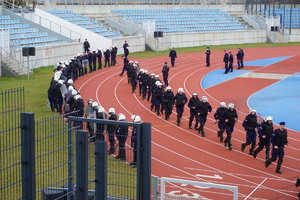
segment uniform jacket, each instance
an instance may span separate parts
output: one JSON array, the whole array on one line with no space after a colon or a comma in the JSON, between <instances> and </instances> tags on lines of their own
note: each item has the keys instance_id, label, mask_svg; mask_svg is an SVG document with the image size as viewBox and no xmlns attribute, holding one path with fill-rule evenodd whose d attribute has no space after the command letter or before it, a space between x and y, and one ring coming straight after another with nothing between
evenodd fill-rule
<instances>
[{"instance_id":1,"label":"uniform jacket","mask_svg":"<svg viewBox=\"0 0 300 200\"><path fill-rule=\"evenodd\" d=\"M188 101L188 100L185 94L184 93L182 94L177 93L177 95L176 93L174 100L175 98L175 103L176 107L184 106Z\"/></svg>"},{"instance_id":2,"label":"uniform jacket","mask_svg":"<svg viewBox=\"0 0 300 200\"><path fill-rule=\"evenodd\" d=\"M201 102L197 104L196 105L195 109L197 113L201 116L205 116L209 113L207 112L210 112L212 111L212 107L211 106L208 102L204 103L205 102Z\"/></svg>"},{"instance_id":3,"label":"uniform jacket","mask_svg":"<svg viewBox=\"0 0 300 200\"><path fill-rule=\"evenodd\" d=\"M177 58L177 54L175 50L171 50L169 54L169 57L173 58Z\"/></svg>"},{"instance_id":4,"label":"uniform jacket","mask_svg":"<svg viewBox=\"0 0 300 200\"><path fill-rule=\"evenodd\" d=\"M226 118L227 107L226 109L224 106L224 108L219 107L216 111L214 115L214 117L217 121L218 119L220 123L224 123Z\"/></svg>"},{"instance_id":5,"label":"uniform jacket","mask_svg":"<svg viewBox=\"0 0 300 200\"><path fill-rule=\"evenodd\" d=\"M168 107L172 107L174 104L175 99L174 101L175 96L174 98L174 93L171 91L166 91L165 93L164 91L163 98L164 105L166 105Z\"/></svg>"},{"instance_id":6,"label":"uniform jacket","mask_svg":"<svg viewBox=\"0 0 300 200\"><path fill-rule=\"evenodd\" d=\"M274 146L283 147L288 143L287 136L287 131L286 129L280 130L282 129L276 129L272 135L271 141L273 146L274 148Z\"/></svg>"},{"instance_id":7,"label":"uniform jacket","mask_svg":"<svg viewBox=\"0 0 300 200\"><path fill-rule=\"evenodd\" d=\"M256 115L248 114L242 124L242 125L245 129L247 131L251 131L255 130L255 127L256 129L258 125L257 121L257 117Z\"/></svg>"},{"instance_id":8,"label":"uniform jacket","mask_svg":"<svg viewBox=\"0 0 300 200\"><path fill-rule=\"evenodd\" d=\"M227 63L229 61L229 57L228 53L225 53L224 55L223 62Z\"/></svg>"},{"instance_id":9,"label":"uniform jacket","mask_svg":"<svg viewBox=\"0 0 300 200\"><path fill-rule=\"evenodd\" d=\"M227 109L226 113L225 114L225 120L227 120L229 121L225 123L228 125L232 125L235 124L236 121L234 120L238 118L238 116L236 111L234 108L233 110Z\"/></svg>"},{"instance_id":10,"label":"uniform jacket","mask_svg":"<svg viewBox=\"0 0 300 200\"><path fill-rule=\"evenodd\" d=\"M199 105L200 101L198 97L196 98L193 97L189 99L188 106L190 109L195 109L195 108L197 105L198 103Z\"/></svg>"},{"instance_id":11,"label":"uniform jacket","mask_svg":"<svg viewBox=\"0 0 300 200\"><path fill-rule=\"evenodd\" d=\"M266 139L270 139L273 133L273 123L269 124L269 123L264 121L264 122L261 123L259 128L258 129L259 136L261 137L265 135L266 137Z\"/></svg>"}]
</instances>

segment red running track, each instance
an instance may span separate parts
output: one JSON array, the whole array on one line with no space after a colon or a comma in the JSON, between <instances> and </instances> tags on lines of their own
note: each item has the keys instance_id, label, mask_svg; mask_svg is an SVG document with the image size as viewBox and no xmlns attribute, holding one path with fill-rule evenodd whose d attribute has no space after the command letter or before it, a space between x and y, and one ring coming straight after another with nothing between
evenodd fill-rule
<instances>
[{"instance_id":1,"label":"red running track","mask_svg":"<svg viewBox=\"0 0 300 200\"><path fill-rule=\"evenodd\" d=\"M111 107L115 108L117 113L124 113L129 120L132 114L140 115L143 121L152 123L152 174L161 177L168 177L239 186L239 199L297 199L298 190L294 185L295 180L300 176L300 149L299 145L300 137L299 132L289 131L289 145L286 149L286 154L282 168L283 174L279 175L274 172L277 165L273 164L266 169L264 165L264 152L260 153L256 159L248 155L248 146L245 150L245 153L240 150L241 143L245 142L245 132L241 125L248 111L247 100L251 94L272 84L279 80L263 79L237 78L212 87L205 90L200 85L202 78L211 71L223 67L223 51L212 51L211 63L212 67L208 68L204 67L205 63L205 57L204 52L198 53L180 54L176 62L176 66L170 69L169 81L175 93L180 86L184 88L188 98L194 92L207 96L214 110L208 117L208 121L206 125L206 137L202 137L194 130L188 129L189 110L186 106L181 127L176 126L176 113L172 113L170 121L166 121L161 117L150 111L150 103L142 99L138 94L131 94L131 86L127 84L127 78L119 76L122 66L122 60L118 58L119 65L97 71L79 79L75 85L85 99L91 98L98 101L106 110ZM256 72L263 73L278 73L291 74L300 70L298 64L300 60L300 47L274 47L268 48L245 49L245 61L275 57L290 56L294 57L264 68L255 67ZM239 111L239 120L233 133L233 151L228 150L218 140L216 132L218 127L214 124L213 114L220 101L231 102L236 104ZM232 199L232 193L227 191L208 188L200 188L184 186L179 187L174 185L167 190L191 196L199 196L211 199ZM132 59L139 61L142 68L148 69L150 73L160 74L164 62L170 59L166 56L149 59ZM245 67L245 69L254 69L254 67ZM235 54L236 50L232 50Z\"/></svg>"}]
</instances>

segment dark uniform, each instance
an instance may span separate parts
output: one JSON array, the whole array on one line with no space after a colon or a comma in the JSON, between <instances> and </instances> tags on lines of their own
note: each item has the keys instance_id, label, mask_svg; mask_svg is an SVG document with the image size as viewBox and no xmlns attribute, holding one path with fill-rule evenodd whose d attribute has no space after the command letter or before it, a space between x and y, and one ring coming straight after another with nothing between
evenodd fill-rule
<instances>
[{"instance_id":1,"label":"dark uniform","mask_svg":"<svg viewBox=\"0 0 300 200\"><path fill-rule=\"evenodd\" d=\"M172 114L174 103L174 93L170 90L172 89L168 89L168 90L164 92L163 96L163 100L165 112L165 120L168 120L169 119L171 114Z\"/></svg>"},{"instance_id":2,"label":"dark uniform","mask_svg":"<svg viewBox=\"0 0 300 200\"><path fill-rule=\"evenodd\" d=\"M117 51L117 47L112 47L111 54L111 66L115 66L116 64L116 59Z\"/></svg>"},{"instance_id":3,"label":"dark uniform","mask_svg":"<svg viewBox=\"0 0 300 200\"><path fill-rule=\"evenodd\" d=\"M236 55L237 59L238 69L241 69L242 68L241 65L242 53L240 49L239 49L238 53Z\"/></svg>"},{"instance_id":4,"label":"dark uniform","mask_svg":"<svg viewBox=\"0 0 300 200\"><path fill-rule=\"evenodd\" d=\"M104 124L97 123L96 130L96 140L104 140L104 136L105 126ZM104 112L99 112L99 111L98 109L97 115L97 119L104 119L104 121L107 117L106 113L103 111Z\"/></svg>"},{"instance_id":5,"label":"dark uniform","mask_svg":"<svg viewBox=\"0 0 300 200\"><path fill-rule=\"evenodd\" d=\"M140 79L140 85L142 93L142 99L144 100L146 98L147 90L147 84L149 80L149 78L150 78L148 74L144 73L143 73Z\"/></svg>"},{"instance_id":6,"label":"dark uniform","mask_svg":"<svg viewBox=\"0 0 300 200\"><path fill-rule=\"evenodd\" d=\"M268 167L272 162L277 160L277 156L278 158L276 173L277 173L281 174L282 172L280 170L283 160L284 154L284 147L287 143L288 145L287 134L287 130L283 128L278 128L280 129L276 129L272 135L271 139L272 147L273 145L272 152L272 157L265 162L265 166ZM281 125L285 125L284 121L279 124Z\"/></svg>"},{"instance_id":7,"label":"dark uniform","mask_svg":"<svg viewBox=\"0 0 300 200\"><path fill-rule=\"evenodd\" d=\"M92 58L93 67L93 71L97 71L96 70L97 66L96 68L97 59L97 55L96 51L93 51Z\"/></svg>"},{"instance_id":8,"label":"dark uniform","mask_svg":"<svg viewBox=\"0 0 300 200\"><path fill-rule=\"evenodd\" d=\"M99 49L98 48L97 54L98 68L99 69L103 68L102 67L102 51Z\"/></svg>"},{"instance_id":9,"label":"dark uniform","mask_svg":"<svg viewBox=\"0 0 300 200\"><path fill-rule=\"evenodd\" d=\"M256 145L256 140L257 134L255 129L258 127L257 118L256 114L248 114L242 124L246 132L246 142L241 145L241 150L244 151L245 147L251 144L251 147L249 151L249 155L253 155L253 152Z\"/></svg>"},{"instance_id":10,"label":"dark uniform","mask_svg":"<svg viewBox=\"0 0 300 200\"><path fill-rule=\"evenodd\" d=\"M195 109L196 107L200 102L199 98L197 97L199 96L193 95L194 96L190 98L188 104L188 106L190 110L189 124L189 128L192 129L192 123L195 117L196 122L195 123L194 129L198 130L198 120L197 113Z\"/></svg>"},{"instance_id":11,"label":"dark uniform","mask_svg":"<svg viewBox=\"0 0 300 200\"><path fill-rule=\"evenodd\" d=\"M137 164L137 127L133 127L132 130L131 142L131 146L133 149L133 161L129 164L132 165L134 168Z\"/></svg>"},{"instance_id":12,"label":"dark uniform","mask_svg":"<svg viewBox=\"0 0 300 200\"><path fill-rule=\"evenodd\" d=\"M154 75L150 75L150 77L147 82L147 100L149 103L150 99L150 98L152 94L153 87L155 87L155 80L156 82Z\"/></svg>"},{"instance_id":13,"label":"dark uniform","mask_svg":"<svg viewBox=\"0 0 300 200\"><path fill-rule=\"evenodd\" d=\"M116 158L124 161L126 160L126 155L125 146L128 134L128 126L120 125L118 125L116 133L116 137L119 143L119 149L118 156L116 156Z\"/></svg>"},{"instance_id":14,"label":"dark uniform","mask_svg":"<svg viewBox=\"0 0 300 200\"><path fill-rule=\"evenodd\" d=\"M164 66L162 69L163 78L165 85L166 88L168 86L168 82L169 68L166 62Z\"/></svg>"},{"instance_id":15,"label":"dark uniform","mask_svg":"<svg viewBox=\"0 0 300 200\"><path fill-rule=\"evenodd\" d=\"M90 47L90 45L88 41L86 39L83 44L84 50L84 52L88 52Z\"/></svg>"},{"instance_id":16,"label":"dark uniform","mask_svg":"<svg viewBox=\"0 0 300 200\"><path fill-rule=\"evenodd\" d=\"M224 56L223 61L225 64L225 70L224 74L227 74L229 70L228 65L229 60L229 56L227 52L225 50L225 52Z\"/></svg>"},{"instance_id":17,"label":"dark uniform","mask_svg":"<svg viewBox=\"0 0 300 200\"><path fill-rule=\"evenodd\" d=\"M230 51L229 54L229 63L228 72L233 72L233 67L234 57Z\"/></svg>"},{"instance_id":18,"label":"dark uniform","mask_svg":"<svg viewBox=\"0 0 300 200\"><path fill-rule=\"evenodd\" d=\"M241 55L241 68L244 68L243 59L244 61L244 54L243 49L240 49Z\"/></svg>"},{"instance_id":19,"label":"dark uniform","mask_svg":"<svg viewBox=\"0 0 300 200\"><path fill-rule=\"evenodd\" d=\"M228 108L225 114L225 128L227 136L226 137L224 142L224 146L229 148L231 151L232 147L231 139L234 128L235 123L238 117L237 113L235 109L231 110L232 109Z\"/></svg>"},{"instance_id":20,"label":"dark uniform","mask_svg":"<svg viewBox=\"0 0 300 200\"><path fill-rule=\"evenodd\" d=\"M223 142L223 134L225 130L226 127L225 124L227 108L225 107L219 107L216 111L214 115L215 120L217 120L218 124L219 132L218 130L217 135L220 139L220 142Z\"/></svg>"},{"instance_id":21,"label":"dark uniform","mask_svg":"<svg viewBox=\"0 0 300 200\"><path fill-rule=\"evenodd\" d=\"M89 68L89 72L90 74L93 70L93 64L92 66L93 62L93 53L89 51L88 50L88 54Z\"/></svg>"},{"instance_id":22,"label":"dark uniform","mask_svg":"<svg viewBox=\"0 0 300 200\"><path fill-rule=\"evenodd\" d=\"M180 126L182 116L184 111L184 107L185 105L188 101L188 100L185 94L184 93L180 94L178 92L175 96L175 103L177 115L177 125Z\"/></svg>"},{"instance_id":23,"label":"dark uniform","mask_svg":"<svg viewBox=\"0 0 300 200\"><path fill-rule=\"evenodd\" d=\"M162 103L163 103L163 99L162 99L164 91L162 87L163 86L159 86L155 87L152 91L152 97L151 102L154 107L155 107L155 111L157 114L158 117L160 115L160 111L163 112L163 107L161 107Z\"/></svg>"},{"instance_id":24,"label":"dark uniform","mask_svg":"<svg viewBox=\"0 0 300 200\"><path fill-rule=\"evenodd\" d=\"M210 56L211 52L209 48L208 47L205 53L206 55L206 67L210 67Z\"/></svg>"},{"instance_id":25,"label":"dark uniform","mask_svg":"<svg viewBox=\"0 0 300 200\"><path fill-rule=\"evenodd\" d=\"M265 146L266 150L266 160L270 158L269 157L271 137L273 133L273 126L272 122L265 121L261 123L258 129L259 137L259 141L258 148L254 150L253 157L256 158L257 154L262 150L263 150Z\"/></svg>"},{"instance_id":26,"label":"dark uniform","mask_svg":"<svg viewBox=\"0 0 300 200\"><path fill-rule=\"evenodd\" d=\"M125 41L124 45L123 43L124 55L126 57L128 57L129 53L129 44Z\"/></svg>"},{"instance_id":27,"label":"dark uniform","mask_svg":"<svg viewBox=\"0 0 300 200\"><path fill-rule=\"evenodd\" d=\"M128 68L128 76L130 80L130 84L132 85L132 93L134 93L136 89L137 85L137 76L136 67L132 66L131 68Z\"/></svg>"},{"instance_id":28,"label":"dark uniform","mask_svg":"<svg viewBox=\"0 0 300 200\"><path fill-rule=\"evenodd\" d=\"M78 98L75 103L75 109L76 113L75 114L76 117L83 117L84 115L84 102L82 98ZM83 128L83 122L79 121L74 121L74 125L76 128L77 129L78 129L82 130Z\"/></svg>"},{"instance_id":29,"label":"dark uniform","mask_svg":"<svg viewBox=\"0 0 300 200\"><path fill-rule=\"evenodd\" d=\"M169 56L171 59L171 66L174 67L175 63L175 59L177 58L177 54L175 50L174 49L174 48L170 51Z\"/></svg>"},{"instance_id":30,"label":"dark uniform","mask_svg":"<svg viewBox=\"0 0 300 200\"><path fill-rule=\"evenodd\" d=\"M108 150L108 154L114 154L115 152L115 134L117 126L115 125L107 125L107 129L109 140L110 145L110 149ZM108 119L108 120L112 120L117 121L117 115L114 113L109 113L110 115Z\"/></svg>"},{"instance_id":31,"label":"dark uniform","mask_svg":"<svg viewBox=\"0 0 300 200\"><path fill-rule=\"evenodd\" d=\"M104 53L105 63L104 67L108 66L109 68L110 66L110 55L111 53L109 49L107 49Z\"/></svg>"},{"instance_id":32,"label":"dark uniform","mask_svg":"<svg viewBox=\"0 0 300 200\"><path fill-rule=\"evenodd\" d=\"M211 112L212 110L212 109L211 105L207 102L201 102L197 104L196 105L195 109L197 114L198 120L200 124L200 126L198 130L199 134L201 133L201 134L204 138L205 134L204 129L205 122L206 124L208 112Z\"/></svg>"}]
</instances>

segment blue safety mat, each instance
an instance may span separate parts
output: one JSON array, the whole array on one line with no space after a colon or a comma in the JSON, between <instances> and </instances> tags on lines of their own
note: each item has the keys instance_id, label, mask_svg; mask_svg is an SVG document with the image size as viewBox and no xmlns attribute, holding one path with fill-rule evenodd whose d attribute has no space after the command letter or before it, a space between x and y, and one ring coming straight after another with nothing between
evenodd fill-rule
<instances>
[{"instance_id":1,"label":"blue safety mat","mask_svg":"<svg viewBox=\"0 0 300 200\"><path fill-rule=\"evenodd\" d=\"M264 117L268 115L273 116L275 123L279 124L280 121L286 121L286 127L300 132L300 124L299 126L300 118L300 105L299 107L300 99L300 73L296 73L291 76L287 78L275 83L268 87L255 93L248 99L248 103L249 107L257 110L260 115Z\"/></svg>"},{"instance_id":2,"label":"blue safety mat","mask_svg":"<svg viewBox=\"0 0 300 200\"><path fill-rule=\"evenodd\" d=\"M250 61L244 62L244 66L254 66L263 67L271 65L284 60L289 58L293 56L285 56L283 57L278 57L263 59ZM235 65L237 65L236 63Z\"/></svg>"},{"instance_id":3,"label":"blue safety mat","mask_svg":"<svg viewBox=\"0 0 300 200\"><path fill-rule=\"evenodd\" d=\"M251 70L233 70L233 72L229 72L228 74L223 74L225 70L223 69L218 69L209 73L202 79L202 83L201 84L204 89L206 89L208 88L219 84L233 79L241 75L251 72Z\"/></svg>"}]
</instances>

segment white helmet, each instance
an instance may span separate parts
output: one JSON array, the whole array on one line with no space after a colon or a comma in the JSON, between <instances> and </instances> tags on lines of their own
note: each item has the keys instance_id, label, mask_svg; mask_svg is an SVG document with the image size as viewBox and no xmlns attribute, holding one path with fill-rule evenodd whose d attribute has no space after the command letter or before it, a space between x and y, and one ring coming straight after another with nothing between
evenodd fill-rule
<instances>
[{"instance_id":1,"label":"white helmet","mask_svg":"<svg viewBox=\"0 0 300 200\"><path fill-rule=\"evenodd\" d=\"M140 69L140 72L143 73L146 71L144 69Z\"/></svg>"},{"instance_id":2,"label":"white helmet","mask_svg":"<svg viewBox=\"0 0 300 200\"><path fill-rule=\"evenodd\" d=\"M114 47L117 47L116 43L115 45L114 43Z\"/></svg>"},{"instance_id":3,"label":"white helmet","mask_svg":"<svg viewBox=\"0 0 300 200\"><path fill-rule=\"evenodd\" d=\"M160 81L157 85L157 88L159 86L163 86L163 85Z\"/></svg>"},{"instance_id":4,"label":"white helmet","mask_svg":"<svg viewBox=\"0 0 300 200\"><path fill-rule=\"evenodd\" d=\"M70 78L67 82L67 83L72 85L73 84L73 80L71 79Z\"/></svg>"},{"instance_id":5,"label":"white helmet","mask_svg":"<svg viewBox=\"0 0 300 200\"><path fill-rule=\"evenodd\" d=\"M73 86L69 86L68 89L70 91L74 90L74 87Z\"/></svg>"},{"instance_id":6,"label":"white helmet","mask_svg":"<svg viewBox=\"0 0 300 200\"><path fill-rule=\"evenodd\" d=\"M134 123L138 123L141 122L141 117L137 115L132 115L131 119L132 119Z\"/></svg>"},{"instance_id":7,"label":"white helmet","mask_svg":"<svg viewBox=\"0 0 300 200\"><path fill-rule=\"evenodd\" d=\"M63 80L58 80L58 84L63 85Z\"/></svg>"},{"instance_id":8,"label":"white helmet","mask_svg":"<svg viewBox=\"0 0 300 200\"><path fill-rule=\"evenodd\" d=\"M115 113L115 109L113 108L109 108L108 114L109 113Z\"/></svg>"},{"instance_id":9,"label":"white helmet","mask_svg":"<svg viewBox=\"0 0 300 200\"><path fill-rule=\"evenodd\" d=\"M159 75L155 75L155 78L159 78Z\"/></svg>"},{"instance_id":10,"label":"white helmet","mask_svg":"<svg viewBox=\"0 0 300 200\"><path fill-rule=\"evenodd\" d=\"M159 83L162 83L160 81L156 81L155 83L156 87Z\"/></svg>"},{"instance_id":11,"label":"white helmet","mask_svg":"<svg viewBox=\"0 0 300 200\"><path fill-rule=\"evenodd\" d=\"M125 121L126 119L125 115L121 113L118 115L118 120L121 121Z\"/></svg>"},{"instance_id":12,"label":"white helmet","mask_svg":"<svg viewBox=\"0 0 300 200\"><path fill-rule=\"evenodd\" d=\"M206 96L202 96L201 99L206 98L208 98Z\"/></svg>"},{"instance_id":13,"label":"white helmet","mask_svg":"<svg viewBox=\"0 0 300 200\"><path fill-rule=\"evenodd\" d=\"M74 88L72 91L72 96L74 96L78 94L76 90Z\"/></svg>"},{"instance_id":14,"label":"white helmet","mask_svg":"<svg viewBox=\"0 0 300 200\"><path fill-rule=\"evenodd\" d=\"M133 61L129 61L129 63L133 63Z\"/></svg>"},{"instance_id":15,"label":"white helmet","mask_svg":"<svg viewBox=\"0 0 300 200\"><path fill-rule=\"evenodd\" d=\"M82 99L82 97L81 96L77 94L77 96L76 94L74 98L75 100Z\"/></svg>"},{"instance_id":16,"label":"white helmet","mask_svg":"<svg viewBox=\"0 0 300 200\"><path fill-rule=\"evenodd\" d=\"M97 50L101 50L100 46L99 48L98 46Z\"/></svg>"},{"instance_id":17,"label":"white helmet","mask_svg":"<svg viewBox=\"0 0 300 200\"><path fill-rule=\"evenodd\" d=\"M150 76L155 76L155 74L153 73L151 73Z\"/></svg>"},{"instance_id":18,"label":"white helmet","mask_svg":"<svg viewBox=\"0 0 300 200\"><path fill-rule=\"evenodd\" d=\"M192 96L198 96L198 94L197 93L193 93Z\"/></svg>"},{"instance_id":19,"label":"white helmet","mask_svg":"<svg viewBox=\"0 0 300 200\"><path fill-rule=\"evenodd\" d=\"M207 102L208 100L208 98L206 97L202 97L202 102Z\"/></svg>"},{"instance_id":20,"label":"white helmet","mask_svg":"<svg viewBox=\"0 0 300 200\"><path fill-rule=\"evenodd\" d=\"M226 107L226 103L224 102L220 102L220 106L221 108L225 108Z\"/></svg>"},{"instance_id":21,"label":"white helmet","mask_svg":"<svg viewBox=\"0 0 300 200\"><path fill-rule=\"evenodd\" d=\"M266 116L264 120L265 122L269 121L273 121L273 117L271 116Z\"/></svg>"},{"instance_id":22,"label":"white helmet","mask_svg":"<svg viewBox=\"0 0 300 200\"><path fill-rule=\"evenodd\" d=\"M104 108L101 106L99 106L98 109L98 113L105 112Z\"/></svg>"},{"instance_id":23,"label":"white helmet","mask_svg":"<svg viewBox=\"0 0 300 200\"><path fill-rule=\"evenodd\" d=\"M92 107L98 107L99 106L97 102L94 101L92 104Z\"/></svg>"},{"instance_id":24,"label":"white helmet","mask_svg":"<svg viewBox=\"0 0 300 200\"><path fill-rule=\"evenodd\" d=\"M178 91L178 93L182 93L180 92L184 93L184 92L183 88L179 88Z\"/></svg>"},{"instance_id":25,"label":"white helmet","mask_svg":"<svg viewBox=\"0 0 300 200\"><path fill-rule=\"evenodd\" d=\"M93 100L91 99L90 98L87 102L88 104L93 103ZM70 85L70 87L71 87L71 86Z\"/></svg>"},{"instance_id":26,"label":"white helmet","mask_svg":"<svg viewBox=\"0 0 300 200\"><path fill-rule=\"evenodd\" d=\"M228 106L228 108L234 108L236 106L232 103L229 103Z\"/></svg>"},{"instance_id":27,"label":"white helmet","mask_svg":"<svg viewBox=\"0 0 300 200\"><path fill-rule=\"evenodd\" d=\"M249 114L254 113L252 112L256 113L258 112L254 109L250 109Z\"/></svg>"},{"instance_id":28,"label":"white helmet","mask_svg":"<svg viewBox=\"0 0 300 200\"><path fill-rule=\"evenodd\" d=\"M135 61L135 64L139 64L139 62L137 61Z\"/></svg>"},{"instance_id":29,"label":"white helmet","mask_svg":"<svg viewBox=\"0 0 300 200\"><path fill-rule=\"evenodd\" d=\"M144 70L144 73L147 74L148 72L148 70Z\"/></svg>"},{"instance_id":30,"label":"white helmet","mask_svg":"<svg viewBox=\"0 0 300 200\"><path fill-rule=\"evenodd\" d=\"M172 90L171 86L167 86L166 89L167 90Z\"/></svg>"}]
</instances>

